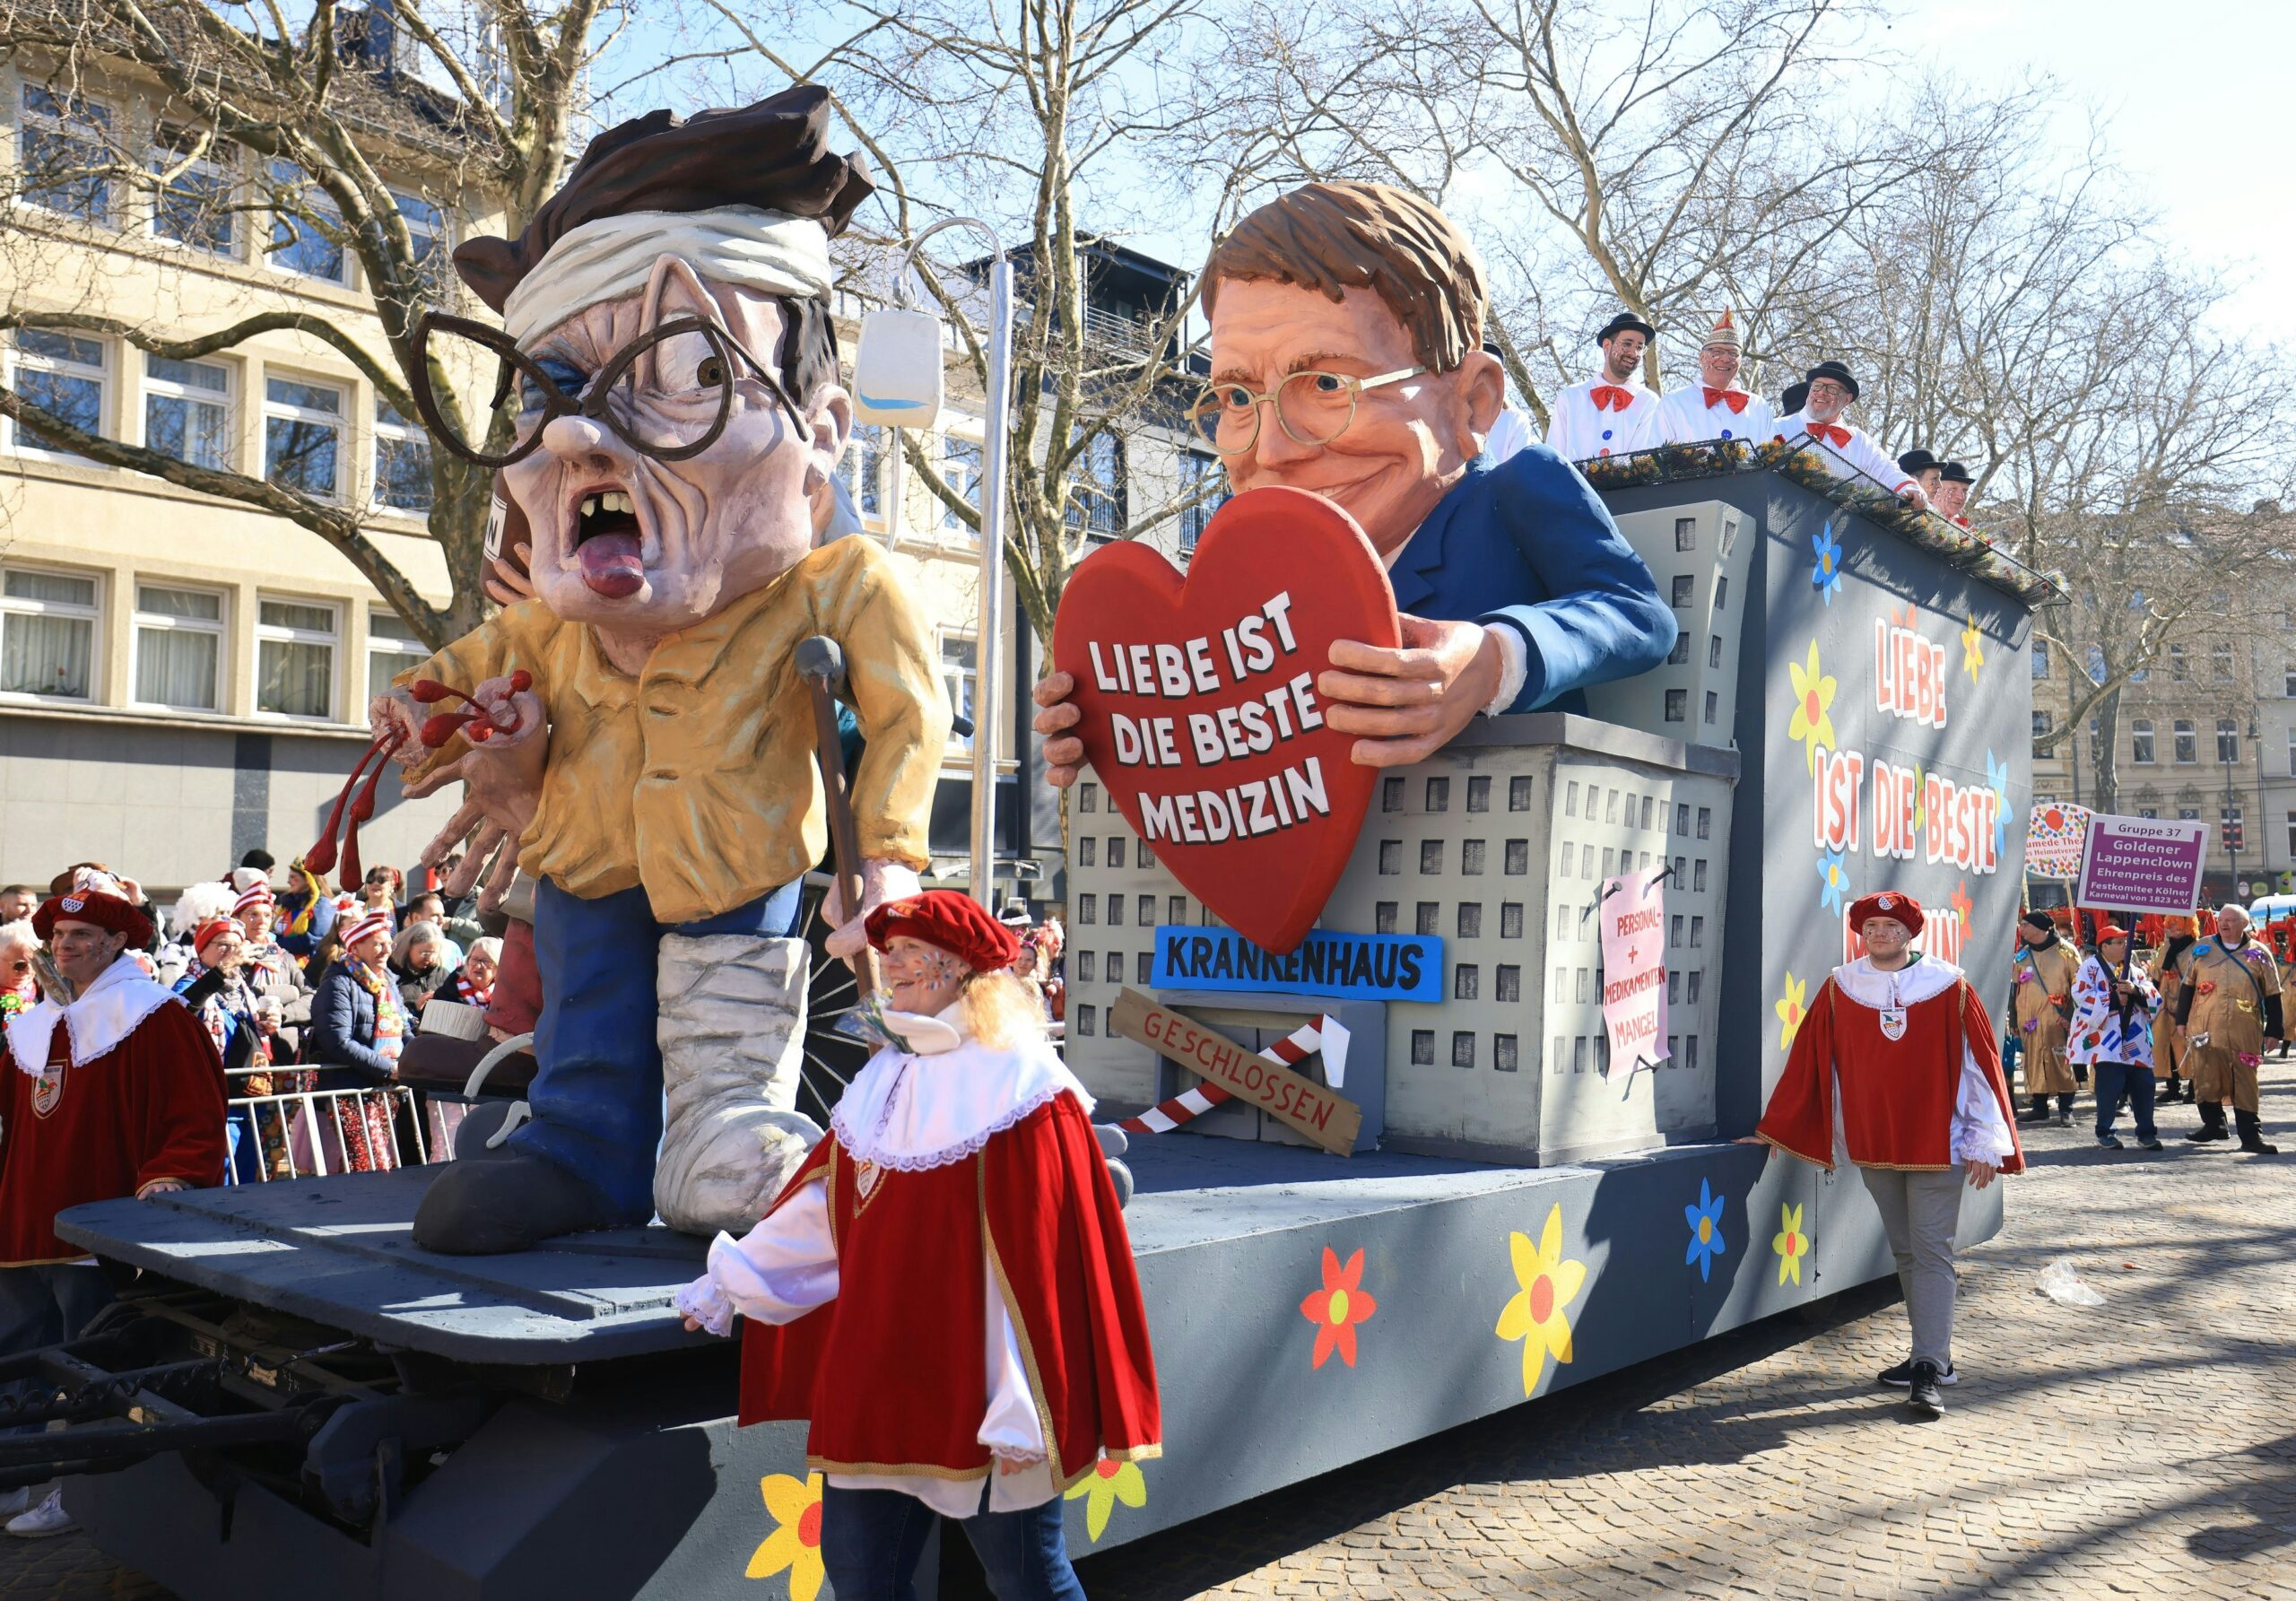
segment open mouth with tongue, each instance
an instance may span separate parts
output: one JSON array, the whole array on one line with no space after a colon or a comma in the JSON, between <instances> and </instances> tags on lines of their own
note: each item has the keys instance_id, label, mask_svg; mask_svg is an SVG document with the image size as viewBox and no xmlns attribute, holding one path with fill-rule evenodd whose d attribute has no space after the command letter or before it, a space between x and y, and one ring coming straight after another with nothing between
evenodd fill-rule
<instances>
[{"instance_id":1,"label":"open mouth with tongue","mask_svg":"<svg viewBox=\"0 0 2296 1601\"><path fill-rule=\"evenodd\" d=\"M622 599L636 594L647 583L641 558L641 532L629 490L620 485L604 485L584 492L577 502L573 549L584 582L593 592L606 598Z\"/></svg>"}]
</instances>

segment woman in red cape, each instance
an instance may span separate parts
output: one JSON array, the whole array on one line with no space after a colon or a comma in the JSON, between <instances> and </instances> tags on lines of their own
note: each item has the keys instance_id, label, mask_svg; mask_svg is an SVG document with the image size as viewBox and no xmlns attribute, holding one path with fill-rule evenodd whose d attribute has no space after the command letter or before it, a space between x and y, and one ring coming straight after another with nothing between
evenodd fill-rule
<instances>
[{"instance_id":1,"label":"woman in red cape","mask_svg":"<svg viewBox=\"0 0 2296 1601\"><path fill-rule=\"evenodd\" d=\"M705 1274L677 1298L689 1326L727 1334L735 1313L744 1318L740 1421L809 1419L808 1466L826 1475L820 1552L840 1601L904 1597L936 1514L961 1520L999 1597L1082 1597L1062 1537L1060 1493L1104 1459L1142 1459L1160 1455L1160 1412L1146 1324L1122 1214L1088 1117L1093 1101L1044 1040L1041 1005L1008 970L1018 952L1014 936L967 896L935 890L880 908L866 921L870 943L884 955L888 1026L898 1037L855 1077L822 1141L761 1222L742 1240L718 1235Z\"/></svg>"}]
</instances>

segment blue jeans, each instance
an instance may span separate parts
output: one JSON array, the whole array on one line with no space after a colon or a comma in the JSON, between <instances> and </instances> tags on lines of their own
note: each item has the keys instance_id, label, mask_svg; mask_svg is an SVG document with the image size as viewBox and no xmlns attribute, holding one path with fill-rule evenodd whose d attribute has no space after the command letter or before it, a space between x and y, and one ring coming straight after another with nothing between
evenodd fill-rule
<instances>
[{"instance_id":1,"label":"blue jeans","mask_svg":"<svg viewBox=\"0 0 2296 1601\"><path fill-rule=\"evenodd\" d=\"M821 1555L838 1601L916 1601L915 1573L937 1514L916 1498L896 1491L844 1489L831 1484L823 1493ZM997 1601L1086 1601L1065 1550L1061 1498L1056 1497L1035 1508L1015 1512L979 1512L960 1523L980 1562Z\"/></svg>"},{"instance_id":2,"label":"blue jeans","mask_svg":"<svg viewBox=\"0 0 2296 1601\"><path fill-rule=\"evenodd\" d=\"M116 1298L100 1269L92 1264L65 1263L27 1266L0 1269L0 1356L15 1356L78 1337L88 1322Z\"/></svg>"},{"instance_id":3,"label":"blue jeans","mask_svg":"<svg viewBox=\"0 0 2296 1601\"><path fill-rule=\"evenodd\" d=\"M2132 1108L2136 1133L2141 1141L2157 1138L2154 1117L2155 1077L2152 1069L2142 1065L2100 1062L2094 1064L2097 1108L2096 1132L2100 1140L2109 1135L2124 1095Z\"/></svg>"},{"instance_id":4,"label":"blue jeans","mask_svg":"<svg viewBox=\"0 0 2296 1601\"><path fill-rule=\"evenodd\" d=\"M596 1188L624 1221L641 1223L652 1215L654 1165L663 1130L663 1067L657 1040L657 949L664 935L737 934L787 937L797 925L801 887L797 881L717 917L676 926L657 923L642 886L596 899L579 898L544 879L537 886L532 929L544 999L534 1042L538 1068L526 1097L534 1119L513 1132L509 1144L559 1162Z\"/></svg>"}]
</instances>

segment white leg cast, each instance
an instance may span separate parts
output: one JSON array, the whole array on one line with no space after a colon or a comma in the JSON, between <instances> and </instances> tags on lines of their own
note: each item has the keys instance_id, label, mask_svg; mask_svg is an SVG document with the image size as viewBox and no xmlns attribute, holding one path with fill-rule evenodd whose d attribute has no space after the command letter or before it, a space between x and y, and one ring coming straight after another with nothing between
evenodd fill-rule
<instances>
[{"instance_id":1,"label":"white leg cast","mask_svg":"<svg viewBox=\"0 0 2296 1601\"><path fill-rule=\"evenodd\" d=\"M804 941L737 935L672 935L661 938L657 961L658 1026L665 1096L665 1135L655 1178L655 1205L664 1222L681 1231L709 1236L722 1229L738 1237L755 1223L822 1133L811 1119L796 1111L806 1010L808 950Z\"/></svg>"}]
</instances>

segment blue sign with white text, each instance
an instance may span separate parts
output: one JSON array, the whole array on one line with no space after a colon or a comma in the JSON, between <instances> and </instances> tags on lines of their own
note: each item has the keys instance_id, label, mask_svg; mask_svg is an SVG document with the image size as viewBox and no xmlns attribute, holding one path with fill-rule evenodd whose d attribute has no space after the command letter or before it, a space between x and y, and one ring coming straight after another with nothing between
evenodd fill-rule
<instances>
[{"instance_id":1,"label":"blue sign with white text","mask_svg":"<svg viewBox=\"0 0 2296 1601\"><path fill-rule=\"evenodd\" d=\"M1433 935L1370 935L1313 931L1295 952L1281 956L1265 952L1230 929L1162 924L1156 928L1152 987L1244 992L1302 991L1343 998L1439 1002L1443 1000L1442 938Z\"/></svg>"}]
</instances>

